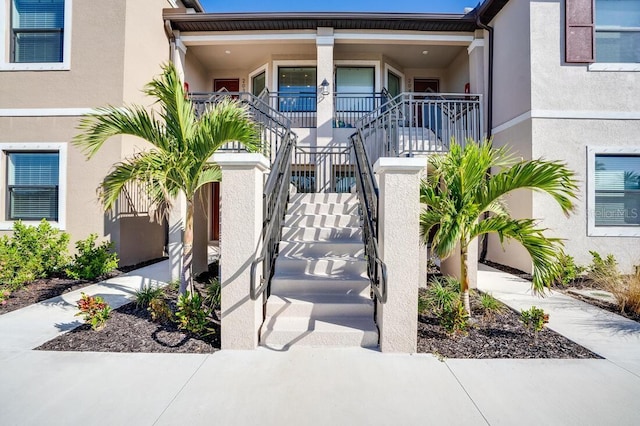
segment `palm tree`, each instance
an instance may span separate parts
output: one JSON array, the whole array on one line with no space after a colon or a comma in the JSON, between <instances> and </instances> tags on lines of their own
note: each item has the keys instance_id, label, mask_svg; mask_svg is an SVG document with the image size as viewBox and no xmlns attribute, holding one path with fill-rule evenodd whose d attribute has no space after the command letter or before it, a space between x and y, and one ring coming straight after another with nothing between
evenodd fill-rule
<instances>
[{"instance_id":1,"label":"palm tree","mask_svg":"<svg viewBox=\"0 0 640 426\"><path fill-rule=\"evenodd\" d=\"M562 163L555 161L534 160L530 161L516 160L506 148L494 148L489 140L479 145L470 139L464 148L452 140L450 151L444 156L430 156L428 177L421 182L421 201L425 206L420 215L421 239L426 244L432 231L434 252L442 259L449 257L459 246L461 274L460 282L462 299L466 311L470 315L468 265L467 255L469 244L477 237L491 233L497 233L501 242L506 238L518 241L528 251L533 263L533 291L541 293L559 274L558 257L562 252L563 245L561 239L546 237L533 219L512 219L503 201L505 195L515 190L525 188L546 193L553 197L567 217L574 208L572 200L576 198L577 185L573 173ZM493 168L499 170L491 176L486 173Z\"/></svg>"},{"instance_id":2,"label":"palm tree","mask_svg":"<svg viewBox=\"0 0 640 426\"><path fill-rule=\"evenodd\" d=\"M136 105L119 108L111 106L99 109L82 119L78 127L82 132L73 139L72 143L81 149L89 160L110 137L118 135L132 135L151 142L152 149L141 152L114 165L99 187L98 192L105 210L113 208L124 186L130 182L138 183L145 189L156 211L161 215L167 214L173 200L182 193L186 199L186 217L184 227L182 262L180 281L180 295L189 290L193 295L191 269L192 261L194 199L198 189L209 183L221 180L221 172L218 166L209 162L211 155L226 143L233 141L241 142L250 152L259 149L259 133L247 110L234 100L226 99L207 109L197 116L172 63L163 66L163 73L145 86L144 93L155 99L159 112L149 112L146 108Z\"/></svg>"}]
</instances>

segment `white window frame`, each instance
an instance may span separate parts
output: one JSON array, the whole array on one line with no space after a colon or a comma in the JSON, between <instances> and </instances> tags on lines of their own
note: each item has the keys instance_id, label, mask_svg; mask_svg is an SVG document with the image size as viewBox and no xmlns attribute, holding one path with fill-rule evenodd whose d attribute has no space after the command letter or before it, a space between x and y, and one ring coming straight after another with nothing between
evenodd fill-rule
<instances>
[{"instance_id":1,"label":"white window frame","mask_svg":"<svg viewBox=\"0 0 640 426\"><path fill-rule=\"evenodd\" d=\"M271 89L269 86L269 80L268 63L265 63L265 64L261 66L253 71L249 73L248 78L248 91L249 93L253 93L253 78L263 72L265 73L265 88L266 88L271 91Z\"/></svg>"},{"instance_id":2,"label":"white window frame","mask_svg":"<svg viewBox=\"0 0 640 426\"><path fill-rule=\"evenodd\" d=\"M72 6L73 0L65 0L64 9L63 52L63 61L52 63L14 63L10 61L9 51L11 32L11 8L12 0L3 0L0 9L0 71L45 71L70 70L70 60L71 49Z\"/></svg>"},{"instance_id":3,"label":"white window frame","mask_svg":"<svg viewBox=\"0 0 640 426\"><path fill-rule=\"evenodd\" d=\"M47 152L58 152L59 156L58 208L58 221L49 221L53 227L62 230L66 230L66 210L67 188L67 143L0 143L0 181L2 184L2 188L1 192L5 195L5 200L7 200L7 153L26 151L24 152L34 152L42 151ZM5 204L5 209L1 212L0 231L9 230L13 229L14 220L8 220L7 207ZM22 221L26 224L35 225L40 221Z\"/></svg>"},{"instance_id":4,"label":"white window frame","mask_svg":"<svg viewBox=\"0 0 640 426\"><path fill-rule=\"evenodd\" d=\"M595 226L595 190L595 171L596 155L601 154L613 154L622 156L627 155L636 155L640 156L640 147L626 146L589 146L587 149L587 220L588 236L630 237L640 237L640 226L633 227L621 226Z\"/></svg>"},{"instance_id":5,"label":"white window frame","mask_svg":"<svg viewBox=\"0 0 640 426\"><path fill-rule=\"evenodd\" d=\"M588 71L614 72L640 72L640 63L626 62L597 62L597 53L596 55L595 62L588 65ZM634 32L638 32L638 29L625 27L598 26L596 21L597 17L594 16L594 23L593 44L595 48L597 31L604 32L610 31L619 32L629 31ZM594 14L596 11L596 4L597 0L594 1L593 7Z\"/></svg>"},{"instance_id":6,"label":"white window frame","mask_svg":"<svg viewBox=\"0 0 640 426\"><path fill-rule=\"evenodd\" d=\"M406 91L405 82L405 77L404 73L400 72L399 70L387 63L385 63L384 68L384 87L388 89L389 82L388 81L388 76L389 72L393 73L394 74L400 78L400 81L401 89L400 93L404 93Z\"/></svg>"}]
</instances>

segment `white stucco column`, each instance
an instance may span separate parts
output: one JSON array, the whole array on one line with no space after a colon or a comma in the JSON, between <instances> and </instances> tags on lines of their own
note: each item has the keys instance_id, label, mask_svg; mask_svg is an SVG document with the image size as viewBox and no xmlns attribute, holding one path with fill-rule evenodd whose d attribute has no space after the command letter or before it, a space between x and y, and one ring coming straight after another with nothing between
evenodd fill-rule
<instances>
[{"instance_id":1,"label":"white stucco column","mask_svg":"<svg viewBox=\"0 0 640 426\"><path fill-rule=\"evenodd\" d=\"M220 186L222 203L220 227L220 269L221 291L221 341L222 349L252 349L257 347L260 327L262 323L262 297L255 301L250 299L250 267L259 248L263 217L263 205L262 196L264 181L264 173L268 170L269 162L262 154L236 153L222 153L213 155L212 161L218 164L222 171L222 181Z\"/></svg>"},{"instance_id":2,"label":"white stucco column","mask_svg":"<svg viewBox=\"0 0 640 426\"><path fill-rule=\"evenodd\" d=\"M420 272L419 214L420 210L419 195L420 172L424 169L427 161L423 158L396 158L382 157L374 164L374 171L378 177L379 191L378 234L381 256L387 267L388 276L387 287L387 300L385 304L377 303L377 321L380 332L380 349L384 352L399 352L412 353L416 351L417 343L417 309Z\"/></svg>"},{"instance_id":3,"label":"white stucco column","mask_svg":"<svg viewBox=\"0 0 640 426\"><path fill-rule=\"evenodd\" d=\"M168 252L171 269L171 280L179 280L182 264L182 254L184 230L186 217L186 198L182 192L173 202L168 218Z\"/></svg>"},{"instance_id":4,"label":"white stucco column","mask_svg":"<svg viewBox=\"0 0 640 426\"><path fill-rule=\"evenodd\" d=\"M483 37L484 31L479 29L476 33L476 37L467 49L469 57L469 74L470 92L474 94L483 94L483 103L482 107L484 112L483 117L485 121L483 124L486 134L487 128L487 107L488 95L486 92L486 84L488 72L488 65L486 60L485 62L485 41Z\"/></svg>"},{"instance_id":5,"label":"white stucco column","mask_svg":"<svg viewBox=\"0 0 640 426\"><path fill-rule=\"evenodd\" d=\"M317 87L318 91L317 106L317 146L325 146L331 143L333 139L333 124L334 96L335 91L333 74L334 70L333 49L334 51L334 39L333 28L326 28L322 27L317 29L317 35L316 39L317 49ZM321 83L326 79L329 84L329 95L322 95L321 88Z\"/></svg>"}]
</instances>

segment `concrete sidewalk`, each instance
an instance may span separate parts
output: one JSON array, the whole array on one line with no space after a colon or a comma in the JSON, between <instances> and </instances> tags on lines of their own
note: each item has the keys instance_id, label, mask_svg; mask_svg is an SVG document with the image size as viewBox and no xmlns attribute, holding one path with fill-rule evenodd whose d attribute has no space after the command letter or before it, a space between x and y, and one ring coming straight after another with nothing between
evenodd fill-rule
<instances>
[{"instance_id":1,"label":"concrete sidewalk","mask_svg":"<svg viewBox=\"0 0 640 426\"><path fill-rule=\"evenodd\" d=\"M498 271L482 270L479 278L480 286L513 305L520 304L526 308L536 304L551 312L552 327L566 328L568 334L592 336L593 348L604 353L609 340L613 360L440 360L428 354L386 354L364 349L295 349L279 352L263 348L253 351L223 351L207 355L84 353L32 351L29 347L58 329L44 320L22 330L24 338L19 339L7 324L7 314L0 317L0 425L65 425L77 423L96 425L206 425L405 425L409 424L482 425L633 425L640 424L637 396L640 392L640 378L635 373L639 363L635 356L623 360L621 351L632 350L638 331L629 328L623 333L612 332L609 324L597 324L569 315L562 321L562 310L580 309L570 300L548 298L541 301L526 294L526 284ZM140 270L119 289L125 295L142 282L162 278L162 265L146 271ZM550 311L557 302L557 311Z\"/></svg>"}]
</instances>

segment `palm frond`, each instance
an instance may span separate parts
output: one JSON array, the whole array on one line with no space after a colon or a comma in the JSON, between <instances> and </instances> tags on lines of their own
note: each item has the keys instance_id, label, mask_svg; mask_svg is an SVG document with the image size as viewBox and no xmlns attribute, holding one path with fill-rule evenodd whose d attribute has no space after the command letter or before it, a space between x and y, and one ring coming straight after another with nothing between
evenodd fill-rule
<instances>
[{"instance_id":1,"label":"palm frond","mask_svg":"<svg viewBox=\"0 0 640 426\"><path fill-rule=\"evenodd\" d=\"M82 131L72 139L72 144L77 147L90 159L101 147L107 139L117 135L132 135L143 139L162 149L167 143L163 125L154 119L152 115L140 106L130 106L121 108L111 107L100 108L81 119L80 123L77 128Z\"/></svg>"},{"instance_id":2,"label":"palm frond","mask_svg":"<svg viewBox=\"0 0 640 426\"><path fill-rule=\"evenodd\" d=\"M563 244L561 239L544 236L545 229L537 227L534 219L513 219L506 217L493 217L475 224L470 233L472 238L489 233L497 233L502 244L505 238L517 241L526 249L532 259L533 267L533 288L535 292L541 293L556 280L560 272L558 260L563 252Z\"/></svg>"}]
</instances>

